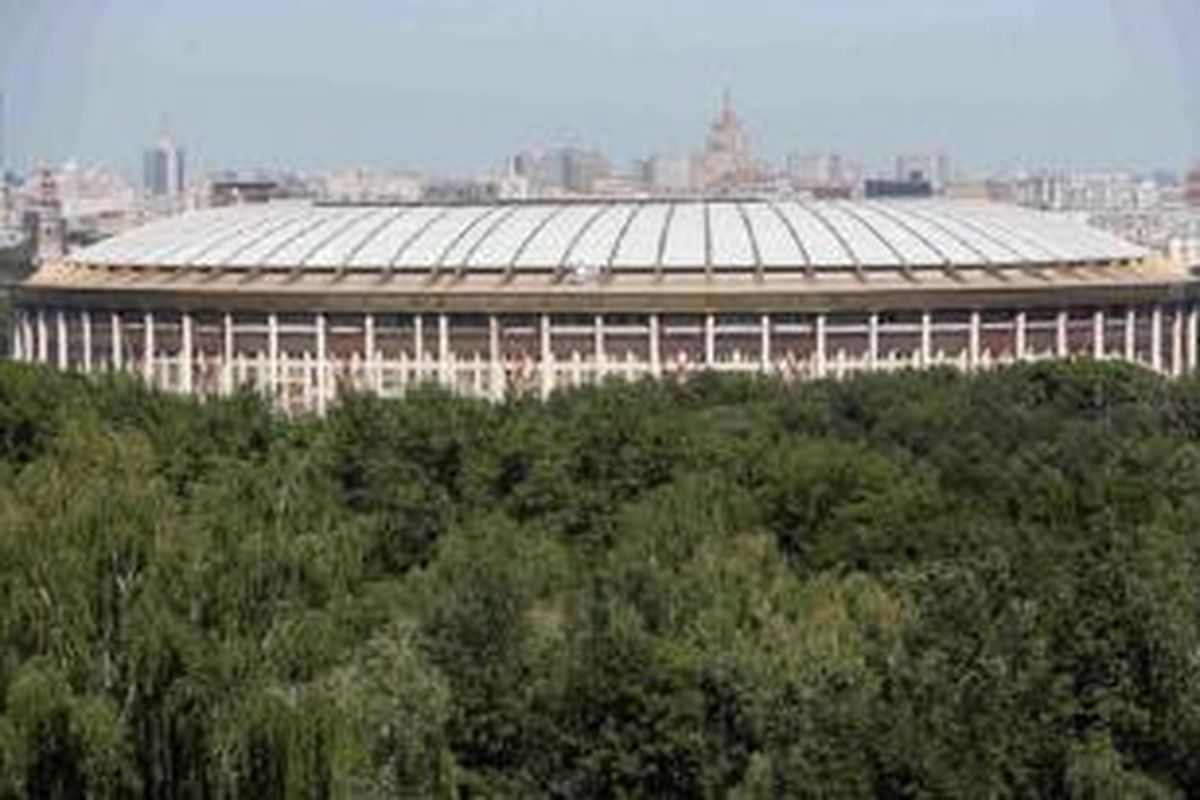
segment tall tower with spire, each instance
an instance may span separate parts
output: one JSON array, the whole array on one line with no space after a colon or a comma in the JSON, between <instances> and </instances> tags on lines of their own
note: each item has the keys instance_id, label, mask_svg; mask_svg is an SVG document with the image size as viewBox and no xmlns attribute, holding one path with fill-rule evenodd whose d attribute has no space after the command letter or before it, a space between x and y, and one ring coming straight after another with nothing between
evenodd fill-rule
<instances>
[{"instance_id":1,"label":"tall tower with spire","mask_svg":"<svg viewBox=\"0 0 1200 800\"><path fill-rule=\"evenodd\" d=\"M753 186L759 178L757 166L750 150L742 123L735 110L731 91L727 88L724 92L720 111L711 123L704 150L696 157L693 167L693 181L697 189L711 192L732 191Z\"/></svg>"}]
</instances>

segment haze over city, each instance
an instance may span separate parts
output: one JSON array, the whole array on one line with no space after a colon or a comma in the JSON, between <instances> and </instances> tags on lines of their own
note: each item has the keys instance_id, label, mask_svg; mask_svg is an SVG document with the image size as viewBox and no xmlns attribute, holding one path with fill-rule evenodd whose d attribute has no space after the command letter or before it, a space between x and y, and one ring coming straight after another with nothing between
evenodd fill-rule
<instances>
[{"instance_id":1,"label":"haze over city","mask_svg":"<svg viewBox=\"0 0 1200 800\"><path fill-rule=\"evenodd\" d=\"M70 159L107 163L135 175L142 146L166 130L187 143L193 162L210 169L266 166L308 169L356 163L468 174L492 167L522 147L562 145L603 148L621 162L658 150L685 152L693 147L727 87L732 90L756 151L774 161L799 148L838 148L876 166L907 150L944 150L972 169L998 169L1031 165L1088 168L1183 168L1200 148L1200 54L1187 38L1200 28L1200 6L1190 0L1014 0L808 3L615 0L604 4L534 0L348 0L339 3L127 0L40 2L0 0L0 86L5 96L7 163L19 170Z\"/></svg>"}]
</instances>

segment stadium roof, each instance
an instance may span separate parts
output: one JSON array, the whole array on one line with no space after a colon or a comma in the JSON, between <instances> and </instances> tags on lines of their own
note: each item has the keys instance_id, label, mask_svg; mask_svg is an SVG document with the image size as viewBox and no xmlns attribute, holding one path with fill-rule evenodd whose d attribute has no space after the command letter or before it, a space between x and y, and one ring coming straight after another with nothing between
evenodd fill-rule
<instances>
[{"instance_id":1,"label":"stadium roof","mask_svg":"<svg viewBox=\"0 0 1200 800\"><path fill-rule=\"evenodd\" d=\"M412 273L526 273L590 270L621 273L673 273L895 271L1104 264L1145 258L1146 251L1071 218L983 201L817 201L715 200L537 201L483 205L329 205L295 202L243 205L198 211L152 223L72 253L67 260L75 265L269 271L283 270Z\"/></svg>"}]
</instances>

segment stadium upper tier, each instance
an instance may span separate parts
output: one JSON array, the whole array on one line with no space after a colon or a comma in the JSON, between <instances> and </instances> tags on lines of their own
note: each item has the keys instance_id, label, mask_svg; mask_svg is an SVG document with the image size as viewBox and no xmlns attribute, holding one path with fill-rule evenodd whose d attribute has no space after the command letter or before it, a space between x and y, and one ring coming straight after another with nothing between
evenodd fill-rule
<instances>
[{"instance_id":1,"label":"stadium upper tier","mask_svg":"<svg viewBox=\"0 0 1200 800\"><path fill-rule=\"evenodd\" d=\"M198 211L147 225L73 253L67 260L77 265L232 270L392 271L401 273L474 272L524 273L573 271L678 273L891 271L1111 264L1142 259L1148 254L1131 244L1072 219L1010 206L977 201L912 201L624 200L620 201L537 201L480 205L329 205L295 202L235 206Z\"/></svg>"}]
</instances>

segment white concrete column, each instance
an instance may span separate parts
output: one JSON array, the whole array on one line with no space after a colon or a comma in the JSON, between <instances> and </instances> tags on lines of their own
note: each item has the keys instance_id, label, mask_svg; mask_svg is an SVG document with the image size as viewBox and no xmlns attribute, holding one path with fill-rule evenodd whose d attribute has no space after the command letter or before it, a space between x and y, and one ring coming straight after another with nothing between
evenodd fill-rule
<instances>
[{"instance_id":1,"label":"white concrete column","mask_svg":"<svg viewBox=\"0 0 1200 800\"><path fill-rule=\"evenodd\" d=\"M1068 325L1068 313L1064 310L1058 312L1056 318L1056 355L1060 358L1066 358L1069 354Z\"/></svg>"},{"instance_id":2,"label":"white concrete column","mask_svg":"<svg viewBox=\"0 0 1200 800\"><path fill-rule=\"evenodd\" d=\"M1093 357L1097 360L1102 360L1105 356L1105 327L1106 325L1105 314L1103 310L1095 310L1093 317Z\"/></svg>"},{"instance_id":3,"label":"white concrete column","mask_svg":"<svg viewBox=\"0 0 1200 800\"><path fill-rule=\"evenodd\" d=\"M21 310L18 317L21 340L22 360L27 363L35 362L36 354L33 323L32 316L28 310Z\"/></svg>"},{"instance_id":4,"label":"white concrete column","mask_svg":"<svg viewBox=\"0 0 1200 800\"><path fill-rule=\"evenodd\" d=\"M37 359L38 363L49 364L49 342L48 329L44 309L39 309L37 313Z\"/></svg>"},{"instance_id":5,"label":"white concrete column","mask_svg":"<svg viewBox=\"0 0 1200 800\"><path fill-rule=\"evenodd\" d=\"M310 351L306 348L301 359L301 370L304 377L301 386L301 406L303 410L311 412L319 408L320 401L314 395L314 390L312 378L313 370L312 363L313 359ZM239 355L239 368L241 359Z\"/></svg>"},{"instance_id":6,"label":"white concrete column","mask_svg":"<svg viewBox=\"0 0 1200 800\"><path fill-rule=\"evenodd\" d=\"M20 317L20 325L22 332L22 340L23 358L26 363L34 363L37 358L37 351L34 321L34 315L28 310L22 310Z\"/></svg>"},{"instance_id":7,"label":"white concrete column","mask_svg":"<svg viewBox=\"0 0 1200 800\"><path fill-rule=\"evenodd\" d=\"M375 318L374 314L366 313L363 318L363 363L364 377L363 384L373 392L380 391L379 368L377 357Z\"/></svg>"},{"instance_id":8,"label":"white concrete column","mask_svg":"<svg viewBox=\"0 0 1200 800\"><path fill-rule=\"evenodd\" d=\"M879 358L879 315L876 313L871 313L868 318L868 341L866 357L867 365L868 370L873 371L877 369Z\"/></svg>"},{"instance_id":9,"label":"white concrete column","mask_svg":"<svg viewBox=\"0 0 1200 800\"><path fill-rule=\"evenodd\" d=\"M16 310L12 317L13 359L19 362L24 362L30 359L29 342L27 334L27 313L23 310Z\"/></svg>"},{"instance_id":10,"label":"white concrete column","mask_svg":"<svg viewBox=\"0 0 1200 800\"><path fill-rule=\"evenodd\" d=\"M1187 314L1186 347L1186 371L1189 375L1196 370L1198 365L1198 336L1200 336L1200 313L1195 305L1188 307Z\"/></svg>"},{"instance_id":11,"label":"white concrete column","mask_svg":"<svg viewBox=\"0 0 1200 800\"><path fill-rule=\"evenodd\" d=\"M30 338L28 334L28 324L27 320L28 314L26 310L18 310L13 317L13 324L15 331L14 341L19 341L20 353L20 361L24 362L31 360L30 345Z\"/></svg>"},{"instance_id":12,"label":"white concrete column","mask_svg":"<svg viewBox=\"0 0 1200 800\"><path fill-rule=\"evenodd\" d=\"M325 414L329 397L329 380L327 338L327 321L324 313L317 313L316 318L316 341L317 353L316 357L317 383L316 409L319 414Z\"/></svg>"},{"instance_id":13,"label":"white concrete column","mask_svg":"<svg viewBox=\"0 0 1200 800\"><path fill-rule=\"evenodd\" d=\"M449 318L447 314L442 313L438 315L438 338L437 349L438 368L437 370L439 383L445 387L450 387L452 383L451 366L451 355L449 331Z\"/></svg>"},{"instance_id":14,"label":"white concrete column","mask_svg":"<svg viewBox=\"0 0 1200 800\"><path fill-rule=\"evenodd\" d=\"M540 314L538 319L539 323L539 359L540 395L542 399L548 398L554 387L554 359L551 334L550 317L546 314Z\"/></svg>"},{"instance_id":15,"label":"white concrete column","mask_svg":"<svg viewBox=\"0 0 1200 800\"><path fill-rule=\"evenodd\" d=\"M981 313L977 310L970 311L969 322L968 363L970 369L977 370L981 364L981 348L982 330Z\"/></svg>"},{"instance_id":16,"label":"white concrete column","mask_svg":"<svg viewBox=\"0 0 1200 800\"><path fill-rule=\"evenodd\" d=\"M273 399L280 395L279 350L279 336L278 315L274 312L269 312L267 319L268 332L267 373L267 384L269 396Z\"/></svg>"},{"instance_id":17,"label":"white concrete column","mask_svg":"<svg viewBox=\"0 0 1200 800\"><path fill-rule=\"evenodd\" d=\"M28 310L23 310L21 317L21 325L23 333L23 348L24 360L28 363L32 363L36 361L36 343L33 316Z\"/></svg>"},{"instance_id":18,"label":"white concrete column","mask_svg":"<svg viewBox=\"0 0 1200 800\"><path fill-rule=\"evenodd\" d=\"M932 313L925 311L921 313L920 322L920 339L918 357L919 366L923 368L929 368L932 363Z\"/></svg>"},{"instance_id":19,"label":"white concrete column","mask_svg":"<svg viewBox=\"0 0 1200 800\"><path fill-rule=\"evenodd\" d=\"M122 323L120 314L116 312L110 312L110 321L111 357L112 370L117 373L123 369L123 356Z\"/></svg>"},{"instance_id":20,"label":"white concrete column","mask_svg":"<svg viewBox=\"0 0 1200 800\"><path fill-rule=\"evenodd\" d=\"M715 368L716 357L715 352L715 316L710 313L705 315L704 324L704 361L706 369L711 370Z\"/></svg>"},{"instance_id":21,"label":"white concrete column","mask_svg":"<svg viewBox=\"0 0 1200 800\"><path fill-rule=\"evenodd\" d=\"M1151 368L1156 372L1161 372L1163 367L1162 360L1162 344L1163 312L1161 306L1155 305L1152 311L1151 352Z\"/></svg>"},{"instance_id":22,"label":"white concrete column","mask_svg":"<svg viewBox=\"0 0 1200 800\"><path fill-rule=\"evenodd\" d=\"M155 385L154 375L155 357L155 325L153 312L146 311L143 318L143 346L144 350L142 367L144 380L151 386Z\"/></svg>"},{"instance_id":23,"label":"white concrete column","mask_svg":"<svg viewBox=\"0 0 1200 800\"><path fill-rule=\"evenodd\" d=\"M23 351L22 313L19 309L12 313L9 326L10 331L11 348L10 355L13 361L18 363L24 360Z\"/></svg>"},{"instance_id":24,"label":"white concrete column","mask_svg":"<svg viewBox=\"0 0 1200 800\"><path fill-rule=\"evenodd\" d=\"M816 377L823 378L826 376L827 366L827 349L826 314L818 314L815 319L815 343L814 364Z\"/></svg>"},{"instance_id":25,"label":"white concrete column","mask_svg":"<svg viewBox=\"0 0 1200 800\"><path fill-rule=\"evenodd\" d=\"M1017 361L1021 361L1025 360L1027 353L1027 316L1025 311L1017 311L1014 322L1014 356Z\"/></svg>"},{"instance_id":26,"label":"white concrete column","mask_svg":"<svg viewBox=\"0 0 1200 800\"><path fill-rule=\"evenodd\" d=\"M491 313L488 317L489 339L489 354L488 358L489 372L490 396L495 402L503 399L505 390L504 381L503 356L501 345L501 333L499 317Z\"/></svg>"},{"instance_id":27,"label":"white concrete column","mask_svg":"<svg viewBox=\"0 0 1200 800\"><path fill-rule=\"evenodd\" d=\"M19 310L14 310L11 316L9 326L10 330L11 350L10 355L13 361L18 363L24 361L24 351L22 321L23 312Z\"/></svg>"},{"instance_id":28,"label":"white concrete column","mask_svg":"<svg viewBox=\"0 0 1200 800\"><path fill-rule=\"evenodd\" d=\"M225 312L222 319L222 356L221 371L222 393L227 396L233 393L234 386L234 374L236 353L235 346L233 321L231 313Z\"/></svg>"},{"instance_id":29,"label":"white concrete column","mask_svg":"<svg viewBox=\"0 0 1200 800\"><path fill-rule=\"evenodd\" d=\"M58 310L55 317L56 331L56 360L58 369L66 371L69 367L68 332L68 328L65 314L62 310Z\"/></svg>"},{"instance_id":30,"label":"white concrete column","mask_svg":"<svg viewBox=\"0 0 1200 800\"><path fill-rule=\"evenodd\" d=\"M1184 312L1181 306L1176 306L1172 314L1171 345L1171 375L1179 376L1184 373Z\"/></svg>"},{"instance_id":31,"label":"white concrete column","mask_svg":"<svg viewBox=\"0 0 1200 800\"><path fill-rule=\"evenodd\" d=\"M85 374L90 374L93 370L93 355L92 351L93 345L92 329L90 312L83 310L80 315L80 320L82 336L82 358L83 370Z\"/></svg>"},{"instance_id":32,"label":"white concrete column","mask_svg":"<svg viewBox=\"0 0 1200 800\"><path fill-rule=\"evenodd\" d=\"M605 337L604 318L602 314L596 314L594 317L594 354L597 371L597 381L601 381L608 376L608 366L605 345Z\"/></svg>"},{"instance_id":33,"label":"white concrete column","mask_svg":"<svg viewBox=\"0 0 1200 800\"><path fill-rule=\"evenodd\" d=\"M772 349L770 316L767 314L762 314L760 321L760 368L763 374L769 374L772 370Z\"/></svg>"},{"instance_id":34,"label":"white concrete column","mask_svg":"<svg viewBox=\"0 0 1200 800\"><path fill-rule=\"evenodd\" d=\"M182 393L190 395L194 390L193 370L194 366L194 343L193 339L194 331L193 319L190 313L184 312L181 317L181 342L180 367L180 389Z\"/></svg>"},{"instance_id":35,"label":"white concrete column","mask_svg":"<svg viewBox=\"0 0 1200 800\"><path fill-rule=\"evenodd\" d=\"M36 362L37 356L37 350L34 320L34 315L29 310L22 310L20 318L20 324L22 332L22 340L23 358L26 363L32 363Z\"/></svg>"},{"instance_id":36,"label":"white concrete column","mask_svg":"<svg viewBox=\"0 0 1200 800\"><path fill-rule=\"evenodd\" d=\"M1126 310L1124 332L1124 359L1131 363L1136 362L1137 356L1136 345L1137 323L1137 313L1135 307L1131 307Z\"/></svg>"},{"instance_id":37,"label":"white concrete column","mask_svg":"<svg viewBox=\"0 0 1200 800\"><path fill-rule=\"evenodd\" d=\"M35 357L32 325L30 311L22 309L18 317L21 334L22 348L22 360L28 363L33 361Z\"/></svg>"},{"instance_id":38,"label":"white concrete column","mask_svg":"<svg viewBox=\"0 0 1200 800\"><path fill-rule=\"evenodd\" d=\"M414 344L413 349L417 378L417 383L422 382L427 379L424 346L423 315L418 313L414 315L413 323L414 327Z\"/></svg>"},{"instance_id":39,"label":"white concrete column","mask_svg":"<svg viewBox=\"0 0 1200 800\"><path fill-rule=\"evenodd\" d=\"M648 334L649 356L651 374L656 378L661 377L660 319L658 313L651 313L648 318Z\"/></svg>"}]
</instances>

